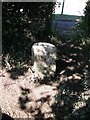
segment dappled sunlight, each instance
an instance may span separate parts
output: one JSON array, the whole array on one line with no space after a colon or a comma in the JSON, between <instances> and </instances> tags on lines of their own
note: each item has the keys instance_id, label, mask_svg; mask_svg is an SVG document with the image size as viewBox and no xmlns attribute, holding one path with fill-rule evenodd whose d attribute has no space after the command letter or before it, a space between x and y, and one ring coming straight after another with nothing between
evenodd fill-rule
<instances>
[{"instance_id":1,"label":"dappled sunlight","mask_svg":"<svg viewBox=\"0 0 90 120\"><path fill-rule=\"evenodd\" d=\"M57 93L58 92L56 87L55 86L47 85L39 85L31 89L25 89L21 87L21 93L22 93L20 97L19 98L19 102L20 108L24 110L27 114L30 113L33 119L34 118L37 119L35 118L41 119L39 118L43 119L48 118L53 118L54 116L51 106L55 103L55 99L54 97Z\"/></svg>"},{"instance_id":2,"label":"dappled sunlight","mask_svg":"<svg viewBox=\"0 0 90 120\"><path fill-rule=\"evenodd\" d=\"M90 96L90 74L89 76L90 72L89 67L90 66L89 62L90 56L86 55L89 53L88 49L85 53L85 47L77 44L76 43L71 41L71 43L66 41L65 44L59 44L58 49L59 49L58 56L59 59L63 59L66 63L67 64L61 71L57 71L59 72L57 78L57 83L58 93L55 98L56 101L55 104L54 103L52 107L54 114L55 112L55 118L58 119L70 119L72 120L72 116L74 119L79 118L87 119L89 115L88 109L86 103L88 100ZM59 63L59 70L64 64L64 63L62 64L61 60ZM84 111L84 115L83 113ZM81 118L80 116L81 114Z\"/></svg>"},{"instance_id":3,"label":"dappled sunlight","mask_svg":"<svg viewBox=\"0 0 90 120\"><path fill-rule=\"evenodd\" d=\"M2 72L0 69L0 76L2 79L0 82L1 87L0 88L1 94L0 101L0 107L2 108L3 112L7 113L12 117L18 118L19 117L31 119L36 120L45 120L43 119L50 120L48 119L55 120L69 120L67 119L74 120L78 119L81 120L87 119L90 115L90 38L84 39L85 38L80 39L80 38L74 36L72 29L70 33L65 30L64 32L70 34L71 37L67 36L62 37L61 33L57 30L55 31L51 31L51 20L52 8L54 4L48 3L43 4L41 3L36 6L36 4L27 3L23 4L19 4L18 3L19 7L17 11L17 4L11 3L12 4L7 3L6 5L4 2L3 10L3 14L6 18L3 19L4 22L3 27L3 40L4 38L3 45L4 47L2 56L0 56L0 59L2 59ZM47 46L38 47L42 50L37 49L33 52L31 48L35 43L37 44L39 42L47 43ZM41 72L46 76L42 77L36 75L35 72ZM37 10L32 12L29 8L31 8ZM12 19L9 19L9 16L12 16ZM49 6L51 10L48 11ZM51 45L53 46L49 46L49 42ZM40 12L37 14L38 10ZM12 10L15 8L15 11ZM76 32L79 32L78 29ZM55 48L53 52L53 48ZM77 33L74 35L79 34ZM16 16L19 15L19 17ZM20 27L19 25L20 22ZM65 28L66 29L66 25Z\"/></svg>"},{"instance_id":4,"label":"dappled sunlight","mask_svg":"<svg viewBox=\"0 0 90 120\"><path fill-rule=\"evenodd\" d=\"M56 72L55 76L49 79L45 78L43 79L33 78L35 80L32 80L33 73L34 72L32 68L33 66L31 62L22 64L19 65L22 65L18 67L18 64L14 67L7 73L8 72L2 73L6 76L4 78L3 76L3 81L7 86L17 84L17 80L18 82L19 86L19 95L17 91L16 94L18 94L17 103L18 101L18 109L19 109L29 116L29 118L38 119L58 119L56 120L63 119L70 119L75 118L79 118L82 113L86 119L89 115L89 111L87 105L87 101L89 100L90 94L90 71L89 56L87 56L88 50L86 51L85 47L81 46L75 45L71 41L71 44L64 43L66 44L61 44L57 47L59 52L57 54L56 68ZM17 77L13 84L13 80L11 76L14 72L18 73ZM22 72L23 70L23 74L21 74ZM6 78L7 75L7 80Z\"/></svg>"}]
</instances>

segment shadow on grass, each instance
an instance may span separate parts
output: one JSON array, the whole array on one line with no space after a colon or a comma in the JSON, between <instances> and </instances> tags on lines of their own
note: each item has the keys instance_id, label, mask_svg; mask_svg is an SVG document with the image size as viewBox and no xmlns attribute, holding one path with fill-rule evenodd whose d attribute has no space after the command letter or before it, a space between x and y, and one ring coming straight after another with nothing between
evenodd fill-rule
<instances>
[{"instance_id":1,"label":"shadow on grass","mask_svg":"<svg viewBox=\"0 0 90 120\"><path fill-rule=\"evenodd\" d=\"M90 90L90 71L89 67L90 67L89 61L90 61L89 49L87 51L87 47L74 44L74 43L65 42L65 44L59 46L59 53L63 59L65 59L69 61L73 61L71 62L71 66L69 63L66 69L64 69L64 71L60 73L59 79L60 81L58 87L59 92L58 93L55 98L56 99L56 103L52 106L52 108L55 113L56 119L67 120L67 119L74 120L84 120L84 119L88 120L89 112L86 111L88 111L87 102L88 100L88 106L90 106L90 100L89 102L90 97L90 93L84 96L82 94ZM87 100L86 98L87 96ZM76 105L77 104L79 105Z\"/></svg>"},{"instance_id":2,"label":"shadow on grass","mask_svg":"<svg viewBox=\"0 0 90 120\"><path fill-rule=\"evenodd\" d=\"M71 42L67 42L64 44L62 44L58 46L58 53L60 57L59 61L58 59L56 65L57 65L56 76L51 78L50 80L46 79L39 81L39 87L45 85L49 85L53 87L55 87L54 83L55 85L56 83L56 87L55 89L59 92L53 95L55 96L52 97L53 92L52 94L51 91L49 95L48 96L45 92L44 94L46 94L45 96L41 96L41 94L38 96L39 97L38 100L35 100L33 101L29 95L27 95L28 99L24 103L25 106L24 110L25 110L32 114L32 115L35 119L38 118L43 119L62 120L69 120L67 119L74 120L88 120L88 119L90 115L89 108L90 110L90 94L86 94L86 92L88 92L90 88L90 75L89 62L86 60L90 60L89 56L87 56L89 51L87 50L85 53L85 49L83 46L77 45ZM27 111L27 107L26 102L30 102L30 106L28 110ZM43 109L45 108L49 110L50 111L44 111L43 113ZM22 96L26 99L26 95ZM54 102L53 102L52 102L52 98L54 99ZM47 90L45 89L47 88L43 87L44 90ZM39 91L37 89L37 95ZM35 99L38 97L37 96L36 95ZM84 97L83 95L84 93ZM20 99L18 100L20 101ZM51 105L51 101L52 103ZM22 103L18 103L20 104ZM43 107L44 105L44 108Z\"/></svg>"},{"instance_id":3,"label":"shadow on grass","mask_svg":"<svg viewBox=\"0 0 90 120\"><path fill-rule=\"evenodd\" d=\"M0 120L13 120L15 119L11 117L5 113L2 113L2 119Z\"/></svg>"},{"instance_id":4,"label":"shadow on grass","mask_svg":"<svg viewBox=\"0 0 90 120\"><path fill-rule=\"evenodd\" d=\"M40 84L33 89L35 90L32 95L33 88L31 91L31 88L29 89L21 87L21 95L18 100L20 107L20 109L24 110L26 112L31 114L32 118L36 119L34 120L43 119L62 120L68 120L66 119L75 120L88 120L90 112L89 113L90 105L90 93L89 95L85 94L83 97L83 94L88 91L89 91L90 87L90 63L89 46L86 50L85 46L74 44L74 43L70 41L67 41L57 45L59 58L56 63L57 67L56 72L56 76L51 78L50 80L47 78L37 82ZM11 76L11 78L16 79L21 75L25 75L23 73L27 71L27 67L14 67L16 68L12 68L10 72ZM46 85L47 86L54 87L57 91L58 92L54 94L54 89L53 92L49 91L48 93ZM40 94L39 95L39 91L42 86L44 87L41 90ZM15 74L15 77L13 77L13 74ZM45 91L45 92L42 91L46 90ZM36 82L35 85L37 84ZM56 83L56 87L55 85ZM38 98L37 96L38 94Z\"/></svg>"},{"instance_id":5,"label":"shadow on grass","mask_svg":"<svg viewBox=\"0 0 90 120\"><path fill-rule=\"evenodd\" d=\"M19 76L23 75L24 77L24 73L27 72L28 68L26 67L16 67L14 68L13 68L7 72L10 73L10 77L15 80L16 78L17 80Z\"/></svg>"}]
</instances>

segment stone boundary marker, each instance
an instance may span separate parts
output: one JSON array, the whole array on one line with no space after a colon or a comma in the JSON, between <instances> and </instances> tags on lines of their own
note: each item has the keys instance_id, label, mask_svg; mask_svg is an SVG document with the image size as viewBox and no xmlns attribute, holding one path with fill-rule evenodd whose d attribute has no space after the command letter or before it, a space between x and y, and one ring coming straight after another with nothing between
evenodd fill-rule
<instances>
[{"instance_id":1,"label":"stone boundary marker","mask_svg":"<svg viewBox=\"0 0 90 120\"><path fill-rule=\"evenodd\" d=\"M35 43L32 47L32 59L33 67L35 74L35 76L39 77L40 79L49 78L52 76L54 76L56 71L56 58L57 48L52 44L44 42L38 42L40 43Z\"/></svg>"}]
</instances>

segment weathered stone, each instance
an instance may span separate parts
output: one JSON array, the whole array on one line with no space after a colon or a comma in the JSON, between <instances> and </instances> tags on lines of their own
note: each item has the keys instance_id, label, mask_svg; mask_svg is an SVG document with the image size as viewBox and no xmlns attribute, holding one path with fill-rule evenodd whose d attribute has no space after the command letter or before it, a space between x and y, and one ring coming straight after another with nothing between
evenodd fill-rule
<instances>
[{"instance_id":1,"label":"weathered stone","mask_svg":"<svg viewBox=\"0 0 90 120\"><path fill-rule=\"evenodd\" d=\"M56 56L57 48L53 45L49 43L41 42L37 43L35 43L32 47L32 58L33 66L35 73L35 75L40 77L41 79L49 77L54 76L56 69Z\"/></svg>"}]
</instances>

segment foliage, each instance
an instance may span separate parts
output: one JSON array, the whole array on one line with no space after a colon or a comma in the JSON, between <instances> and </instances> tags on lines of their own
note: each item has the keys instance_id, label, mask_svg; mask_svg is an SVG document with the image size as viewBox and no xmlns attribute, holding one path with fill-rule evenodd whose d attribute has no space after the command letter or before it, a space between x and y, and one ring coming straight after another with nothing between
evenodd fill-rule
<instances>
[{"instance_id":1,"label":"foliage","mask_svg":"<svg viewBox=\"0 0 90 120\"><path fill-rule=\"evenodd\" d=\"M17 56L21 57L23 54L23 57L26 57L27 54L30 54L30 49L32 44L37 41L43 41L47 40L48 41L50 34L51 30L51 23L50 21L52 17L53 7L55 3L51 2L52 3L48 2L29 2L30 3L26 2L3 2L2 5L2 36L3 42L2 40L3 48L3 53L6 54L9 52L12 56Z\"/></svg>"},{"instance_id":2,"label":"foliage","mask_svg":"<svg viewBox=\"0 0 90 120\"><path fill-rule=\"evenodd\" d=\"M88 36L90 35L90 0L88 0L87 4L85 8L84 15L85 13L85 19L84 17L85 21L84 19L85 23L85 30Z\"/></svg>"},{"instance_id":3,"label":"foliage","mask_svg":"<svg viewBox=\"0 0 90 120\"><path fill-rule=\"evenodd\" d=\"M83 30L84 30L85 34L84 32L84 36L89 37L90 37L90 0L88 0L86 4L86 6L84 10L84 15L79 23L79 28Z\"/></svg>"}]
</instances>

